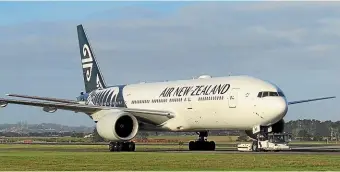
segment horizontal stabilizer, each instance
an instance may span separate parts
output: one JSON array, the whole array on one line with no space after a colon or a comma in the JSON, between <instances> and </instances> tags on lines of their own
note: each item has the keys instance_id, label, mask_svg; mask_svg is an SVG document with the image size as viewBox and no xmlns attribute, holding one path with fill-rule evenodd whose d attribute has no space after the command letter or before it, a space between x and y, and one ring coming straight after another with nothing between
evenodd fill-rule
<instances>
[{"instance_id":1,"label":"horizontal stabilizer","mask_svg":"<svg viewBox=\"0 0 340 172\"><path fill-rule=\"evenodd\" d=\"M304 100L294 101L288 102L288 105L296 104L308 102L322 100L336 98L335 96L330 96L332 97L326 97L311 99Z\"/></svg>"}]
</instances>

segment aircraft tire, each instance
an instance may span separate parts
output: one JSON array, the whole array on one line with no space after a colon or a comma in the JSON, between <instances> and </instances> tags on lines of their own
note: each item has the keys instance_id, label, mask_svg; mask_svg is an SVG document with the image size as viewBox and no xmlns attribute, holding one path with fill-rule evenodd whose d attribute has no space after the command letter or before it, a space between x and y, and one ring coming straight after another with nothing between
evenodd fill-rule
<instances>
[{"instance_id":1,"label":"aircraft tire","mask_svg":"<svg viewBox=\"0 0 340 172\"><path fill-rule=\"evenodd\" d=\"M127 151L135 151L135 143L133 142L127 142Z\"/></svg>"},{"instance_id":2,"label":"aircraft tire","mask_svg":"<svg viewBox=\"0 0 340 172\"><path fill-rule=\"evenodd\" d=\"M110 142L109 145L109 151L112 152L126 151L130 152L131 151L135 151L135 143L133 142Z\"/></svg>"},{"instance_id":3,"label":"aircraft tire","mask_svg":"<svg viewBox=\"0 0 340 172\"><path fill-rule=\"evenodd\" d=\"M209 147L210 149L208 150L215 150L215 146L216 148L215 143L214 141L210 141L209 143Z\"/></svg>"},{"instance_id":4,"label":"aircraft tire","mask_svg":"<svg viewBox=\"0 0 340 172\"><path fill-rule=\"evenodd\" d=\"M189 144L189 150L195 150L196 146L195 148L196 145L194 141L190 141Z\"/></svg>"},{"instance_id":5,"label":"aircraft tire","mask_svg":"<svg viewBox=\"0 0 340 172\"><path fill-rule=\"evenodd\" d=\"M123 150L123 146L124 144L120 142L116 142L116 151L118 152Z\"/></svg>"},{"instance_id":6,"label":"aircraft tire","mask_svg":"<svg viewBox=\"0 0 340 172\"><path fill-rule=\"evenodd\" d=\"M114 146L112 142L110 142L109 145L109 151L112 152L114 151Z\"/></svg>"},{"instance_id":7,"label":"aircraft tire","mask_svg":"<svg viewBox=\"0 0 340 172\"><path fill-rule=\"evenodd\" d=\"M118 147L117 142L110 142L109 145L109 150L110 152L114 152L118 150Z\"/></svg>"},{"instance_id":8,"label":"aircraft tire","mask_svg":"<svg viewBox=\"0 0 340 172\"><path fill-rule=\"evenodd\" d=\"M258 150L258 148L257 141L254 141L252 145L252 150L253 152L257 152Z\"/></svg>"},{"instance_id":9,"label":"aircraft tire","mask_svg":"<svg viewBox=\"0 0 340 172\"><path fill-rule=\"evenodd\" d=\"M190 141L189 144L189 149L190 151L197 150L197 151L202 150L200 151L205 150L215 150L215 142L213 141L207 142L209 141Z\"/></svg>"}]
</instances>

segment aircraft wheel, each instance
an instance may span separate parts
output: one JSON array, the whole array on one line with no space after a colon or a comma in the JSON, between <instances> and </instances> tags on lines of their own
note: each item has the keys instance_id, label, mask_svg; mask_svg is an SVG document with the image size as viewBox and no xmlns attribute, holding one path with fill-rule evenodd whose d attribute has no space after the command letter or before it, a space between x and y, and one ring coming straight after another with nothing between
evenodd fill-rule
<instances>
[{"instance_id":1,"label":"aircraft wheel","mask_svg":"<svg viewBox=\"0 0 340 172\"><path fill-rule=\"evenodd\" d=\"M110 142L109 145L109 151L112 152L114 151L114 147L113 142Z\"/></svg>"},{"instance_id":2,"label":"aircraft wheel","mask_svg":"<svg viewBox=\"0 0 340 172\"><path fill-rule=\"evenodd\" d=\"M215 142L213 141L190 141L189 144L189 150L215 150Z\"/></svg>"},{"instance_id":3,"label":"aircraft wheel","mask_svg":"<svg viewBox=\"0 0 340 172\"><path fill-rule=\"evenodd\" d=\"M210 141L209 144L209 150L215 150L215 142L214 141Z\"/></svg>"},{"instance_id":4,"label":"aircraft wheel","mask_svg":"<svg viewBox=\"0 0 340 172\"><path fill-rule=\"evenodd\" d=\"M135 143L133 142L128 142L128 150L126 151L135 151Z\"/></svg>"},{"instance_id":5,"label":"aircraft wheel","mask_svg":"<svg viewBox=\"0 0 340 172\"><path fill-rule=\"evenodd\" d=\"M111 152L126 151L135 151L135 143L133 142L110 142L109 145L109 151Z\"/></svg>"},{"instance_id":6,"label":"aircraft wheel","mask_svg":"<svg viewBox=\"0 0 340 172\"><path fill-rule=\"evenodd\" d=\"M189 144L189 150L195 150L196 146L195 142L194 141L190 141Z\"/></svg>"},{"instance_id":7,"label":"aircraft wheel","mask_svg":"<svg viewBox=\"0 0 340 172\"><path fill-rule=\"evenodd\" d=\"M116 142L116 151L118 151L118 152L123 150L123 143L120 142Z\"/></svg>"},{"instance_id":8,"label":"aircraft wheel","mask_svg":"<svg viewBox=\"0 0 340 172\"><path fill-rule=\"evenodd\" d=\"M252 150L253 152L257 152L258 150L258 146L257 141L254 141L252 145Z\"/></svg>"}]
</instances>

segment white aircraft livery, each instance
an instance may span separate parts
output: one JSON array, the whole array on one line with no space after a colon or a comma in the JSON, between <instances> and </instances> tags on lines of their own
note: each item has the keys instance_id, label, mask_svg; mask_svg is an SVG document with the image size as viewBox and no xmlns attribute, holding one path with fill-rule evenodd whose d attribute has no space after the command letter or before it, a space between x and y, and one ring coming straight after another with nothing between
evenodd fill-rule
<instances>
[{"instance_id":1,"label":"white aircraft livery","mask_svg":"<svg viewBox=\"0 0 340 172\"><path fill-rule=\"evenodd\" d=\"M9 104L15 104L42 107L44 111L52 113L59 109L77 112L82 112L89 116L96 124L97 131L100 136L110 141L109 146L109 151L135 151L135 144L132 140L139 131L197 132L198 139L189 143L189 150L215 150L215 142L207 140L208 132L214 130L244 130L250 138L256 139L268 133L282 133L284 128L284 118L290 105L319 100L335 98L335 96L295 101L287 101L282 90L274 84L249 76L212 77L207 74L193 79L162 82L130 84L125 85L107 86L94 55L82 25L78 25L77 28L85 91L75 100L12 94L7 96L26 98L30 100L0 98L0 106L5 107Z\"/></svg>"}]
</instances>

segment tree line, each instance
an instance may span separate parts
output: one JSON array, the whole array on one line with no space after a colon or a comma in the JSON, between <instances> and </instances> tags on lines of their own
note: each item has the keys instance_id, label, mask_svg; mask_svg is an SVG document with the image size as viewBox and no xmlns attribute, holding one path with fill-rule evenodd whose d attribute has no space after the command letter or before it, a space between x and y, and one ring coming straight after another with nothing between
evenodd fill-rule
<instances>
[{"instance_id":1,"label":"tree line","mask_svg":"<svg viewBox=\"0 0 340 172\"><path fill-rule=\"evenodd\" d=\"M340 128L340 121L333 122L331 121L322 121L310 119L305 119L303 120L294 120L286 122L284 131L292 134L293 139L306 140L326 140L324 139L333 140L339 138ZM11 137L62 137L67 136L81 138L89 134L92 134L92 139L95 141L104 141L104 139L100 137L95 129L91 132L75 132L77 131L69 132L31 132L27 133L5 132L0 132L0 136ZM179 133L173 132L145 132L139 131L136 137L139 138L147 138L148 136L167 135L196 135L196 132L183 132ZM244 131L228 130L213 131L209 132L209 135L214 136L220 135L221 136L245 136Z\"/></svg>"}]
</instances>

